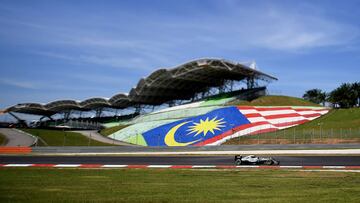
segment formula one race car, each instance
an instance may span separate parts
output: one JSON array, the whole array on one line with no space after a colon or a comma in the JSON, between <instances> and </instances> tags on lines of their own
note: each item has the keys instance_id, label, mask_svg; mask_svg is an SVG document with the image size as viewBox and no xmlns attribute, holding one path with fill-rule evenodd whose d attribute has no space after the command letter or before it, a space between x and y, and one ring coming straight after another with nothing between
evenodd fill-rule
<instances>
[{"instance_id":1,"label":"formula one race car","mask_svg":"<svg viewBox=\"0 0 360 203\"><path fill-rule=\"evenodd\" d=\"M279 165L280 163L281 162L277 161L271 157L258 157L254 155L244 156L244 157L240 155L236 155L235 158L235 165L271 165Z\"/></svg>"}]
</instances>

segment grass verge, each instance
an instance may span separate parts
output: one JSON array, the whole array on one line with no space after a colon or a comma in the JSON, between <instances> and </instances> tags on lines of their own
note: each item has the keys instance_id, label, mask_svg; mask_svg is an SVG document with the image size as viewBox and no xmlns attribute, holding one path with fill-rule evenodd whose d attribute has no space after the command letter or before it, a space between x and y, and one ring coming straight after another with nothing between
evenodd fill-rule
<instances>
[{"instance_id":1,"label":"grass verge","mask_svg":"<svg viewBox=\"0 0 360 203\"><path fill-rule=\"evenodd\" d=\"M40 142L39 146L113 146L113 145L105 143L99 142L95 140L90 139L79 133L63 131L61 130L56 130L36 129L20 129L22 130L33 135L37 136L42 139L45 143Z\"/></svg>"},{"instance_id":2,"label":"grass verge","mask_svg":"<svg viewBox=\"0 0 360 203\"><path fill-rule=\"evenodd\" d=\"M286 129L269 133L264 133L256 135L252 135L235 138L228 141L224 144L293 144L316 143L334 144L339 143L360 143L360 108L352 108L350 109L332 109L330 112L319 118L301 125Z\"/></svg>"},{"instance_id":3,"label":"grass verge","mask_svg":"<svg viewBox=\"0 0 360 203\"><path fill-rule=\"evenodd\" d=\"M360 182L360 173L320 172L289 171L281 170L236 170L231 171L197 170L128 170L68 169L29 169L14 168L10 169L0 169L0 202L7 202L241 202L359 202Z\"/></svg>"},{"instance_id":4,"label":"grass verge","mask_svg":"<svg viewBox=\"0 0 360 203\"><path fill-rule=\"evenodd\" d=\"M108 136L128 126L126 125L120 125L116 126L103 129L100 132L100 134L104 136Z\"/></svg>"},{"instance_id":5,"label":"grass verge","mask_svg":"<svg viewBox=\"0 0 360 203\"><path fill-rule=\"evenodd\" d=\"M4 135L0 133L0 146L2 146L6 144L7 143L7 139Z\"/></svg>"}]
</instances>

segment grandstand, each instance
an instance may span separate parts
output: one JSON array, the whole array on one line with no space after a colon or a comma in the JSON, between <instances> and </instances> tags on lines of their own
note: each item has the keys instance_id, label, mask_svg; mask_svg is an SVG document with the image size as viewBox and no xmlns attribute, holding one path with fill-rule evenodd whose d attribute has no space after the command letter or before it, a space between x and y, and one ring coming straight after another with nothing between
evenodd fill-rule
<instances>
[{"instance_id":1,"label":"grandstand","mask_svg":"<svg viewBox=\"0 0 360 203\"><path fill-rule=\"evenodd\" d=\"M171 107L180 104L208 100L208 103L215 100L220 97L225 97L248 98L265 94L265 87L258 88L260 82L268 83L278 79L256 69L254 65L249 66L244 64L221 59L204 58L187 62L173 68L156 70L147 77L140 79L135 87L130 90L129 93L120 93L113 96L110 99L97 97L87 99L83 101L67 100L59 100L51 102L47 104L33 103L23 103L12 106L3 111L9 113L20 121L21 119L13 113L20 113L38 115L43 117L39 120L47 120L54 121L54 115L61 115L64 122L68 121L73 113L80 112L95 112L95 116L93 120L102 122L101 114L105 110L114 110L118 111L129 112L129 109L133 109L133 113L124 116L129 118L133 117L144 111L146 108L159 106L167 104ZM204 106L204 112L211 109L211 106L207 110Z\"/></svg>"}]
</instances>

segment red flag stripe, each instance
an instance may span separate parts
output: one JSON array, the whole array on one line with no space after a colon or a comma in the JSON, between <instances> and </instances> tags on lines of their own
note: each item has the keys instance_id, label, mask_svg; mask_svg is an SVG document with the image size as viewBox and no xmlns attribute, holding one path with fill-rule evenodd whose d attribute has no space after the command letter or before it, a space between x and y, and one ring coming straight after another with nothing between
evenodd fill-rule
<instances>
[{"instance_id":1,"label":"red flag stripe","mask_svg":"<svg viewBox=\"0 0 360 203\"><path fill-rule=\"evenodd\" d=\"M267 116L262 116L259 114L245 114L243 115L249 119L250 118L258 118L271 119L284 118L301 117L308 118L312 118L321 116L321 114L313 113L315 114L308 114L302 115L294 113L295 114L282 114Z\"/></svg>"}]
</instances>

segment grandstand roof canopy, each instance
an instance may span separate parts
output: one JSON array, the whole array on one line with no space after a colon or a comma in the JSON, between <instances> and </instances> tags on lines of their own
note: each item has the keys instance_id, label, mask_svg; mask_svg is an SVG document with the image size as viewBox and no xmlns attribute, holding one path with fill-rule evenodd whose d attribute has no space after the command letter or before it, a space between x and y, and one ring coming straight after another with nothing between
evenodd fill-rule
<instances>
[{"instance_id":1,"label":"grandstand roof canopy","mask_svg":"<svg viewBox=\"0 0 360 203\"><path fill-rule=\"evenodd\" d=\"M255 80L259 80L268 81L277 80L277 78L261 72L246 65L221 59L214 59L206 58L191 61L170 69L159 69L155 71L148 76L139 80L136 86L130 90L129 94L120 93L113 96L109 99L101 98L91 98L80 102L73 100L62 100L54 101L44 105L37 103L27 103L19 104L9 107L4 111L49 116L61 112L69 110L80 110L84 111L93 110L106 107L111 108L122 109L136 105L158 105L175 100L187 100L192 98L196 93L203 92L212 87L219 87L224 85L225 81L239 81L251 78Z\"/></svg>"}]
</instances>

